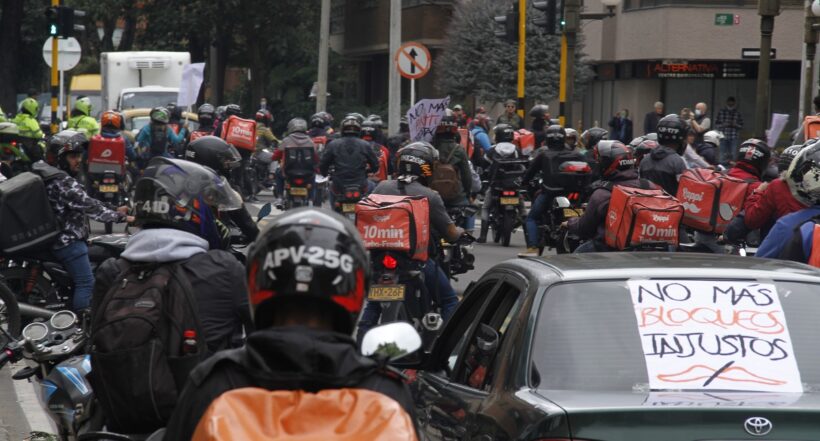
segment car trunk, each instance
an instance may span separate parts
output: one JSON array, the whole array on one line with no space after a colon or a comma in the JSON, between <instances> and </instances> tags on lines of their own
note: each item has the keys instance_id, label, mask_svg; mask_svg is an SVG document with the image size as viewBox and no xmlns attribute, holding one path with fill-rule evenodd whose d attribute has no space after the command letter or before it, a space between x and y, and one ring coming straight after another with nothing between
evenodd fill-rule
<instances>
[{"instance_id":1,"label":"car trunk","mask_svg":"<svg viewBox=\"0 0 820 441\"><path fill-rule=\"evenodd\" d=\"M540 395L560 406L566 411L573 440L586 440L605 441L609 440L650 441L741 440L745 439L784 440L820 439L820 430L817 425L820 414L820 395L813 393L799 394L723 392L601 392L538 390ZM745 428L758 424L765 432L766 422L750 418L762 418L771 422L770 433L763 435L752 436Z\"/></svg>"}]
</instances>

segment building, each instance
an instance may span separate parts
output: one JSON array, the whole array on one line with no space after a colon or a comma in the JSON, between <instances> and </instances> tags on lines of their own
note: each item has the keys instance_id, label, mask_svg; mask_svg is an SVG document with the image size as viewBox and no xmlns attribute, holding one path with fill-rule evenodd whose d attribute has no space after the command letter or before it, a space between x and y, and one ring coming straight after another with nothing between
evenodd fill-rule
<instances>
[{"instance_id":1,"label":"building","mask_svg":"<svg viewBox=\"0 0 820 441\"><path fill-rule=\"evenodd\" d=\"M585 44L584 52L595 66L597 77L581 101L574 106L575 119L582 118L584 128L596 124L605 127L610 118L621 108L629 109L634 122L635 136L643 134L643 120L645 113L651 111L654 102L659 100L666 103L666 113L678 113L683 107L693 108L699 100L708 103L710 117L714 118L729 96L735 96L745 122L741 137L752 136L756 99L757 62L752 53L760 45L760 18L757 12L757 0L623 0L615 17L601 21L583 22L582 31ZM772 112L790 114L787 129L794 129L797 123L800 94L801 61L803 48L804 12L802 0L781 0L782 13L776 18L772 46L776 53L771 66L770 108ZM599 12L603 10L599 0L585 0L586 12Z\"/></svg>"}]
</instances>

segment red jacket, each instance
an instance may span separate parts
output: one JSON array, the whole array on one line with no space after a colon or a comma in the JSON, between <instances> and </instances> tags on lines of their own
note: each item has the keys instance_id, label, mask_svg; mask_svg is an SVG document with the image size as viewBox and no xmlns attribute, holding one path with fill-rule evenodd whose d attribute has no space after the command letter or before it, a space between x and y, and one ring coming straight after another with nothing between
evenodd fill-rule
<instances>
[{"instance_id":1,"label":"red jacket","mask_svg":"<svg viewBox=\"0 0 820 441\"><path fill-rule=\"evenodd\" d=\"M773 223L778 219L786 215L806 208L806 206L794 198L787 184L781 177L773 181L761 192L754 192L747 197L744 208L745 210L745 224L748 229L758 229Z\"/></svg>"}]
</instances>

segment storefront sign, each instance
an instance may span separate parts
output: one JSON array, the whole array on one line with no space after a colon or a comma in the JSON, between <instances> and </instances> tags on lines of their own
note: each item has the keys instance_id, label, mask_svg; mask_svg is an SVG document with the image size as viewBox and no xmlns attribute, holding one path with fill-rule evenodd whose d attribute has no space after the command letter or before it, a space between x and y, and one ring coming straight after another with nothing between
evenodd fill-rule
<instances>
[{"instance_id":1,"label":"storefront sign","mask_svg":"<svg viewBox=\"0 0 820 441\"><path fill-rule=\"evenodd\" d=\"M703 61L693 61L671 62L657 61L655 62L636 62L635 76L639 78L694 79L733 79L756 78L757 63Z\"/></svg>"}]
</instances>

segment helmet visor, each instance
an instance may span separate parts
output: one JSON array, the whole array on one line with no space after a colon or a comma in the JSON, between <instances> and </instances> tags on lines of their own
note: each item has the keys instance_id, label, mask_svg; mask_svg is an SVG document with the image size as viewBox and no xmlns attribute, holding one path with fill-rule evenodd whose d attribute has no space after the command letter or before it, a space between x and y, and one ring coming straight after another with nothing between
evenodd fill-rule
<instances>
[{"instance_id":1,"label":"helmet visor","mask_svg":"<svg viewBox=\"0 0 820 441\"><path fill-rule=\"evenodd\" d=\"M175 199L176 203L182 206L187 206L198 197L202 197L204 202L211 206L227 211L235 210L242 207L242 198L230 185L225 178L212 173L189 173L173 164L164 163L157 165L155 176L161 176L162 185L167 193Z\"/></svg>"}]
</instances>

